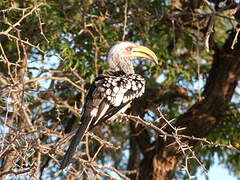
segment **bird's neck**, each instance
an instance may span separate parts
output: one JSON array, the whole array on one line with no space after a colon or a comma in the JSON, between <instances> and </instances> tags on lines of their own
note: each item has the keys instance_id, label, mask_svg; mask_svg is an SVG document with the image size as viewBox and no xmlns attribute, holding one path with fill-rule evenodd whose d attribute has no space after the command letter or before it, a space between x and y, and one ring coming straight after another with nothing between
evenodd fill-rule
<instances>
[{"instance_id":1,"label":"bird's neck","mask_svg":"<svg viewBox=\"0 0 240 180\"><path fill-rule=\"evenodd\" d=\"M112 56L114 57L109 57L108 62L107 60L109 67L110 67L112 71L121 71L125 73L126 74L134 74L135 72L134 73L134 68L132 62L127 58L122 57L118 56Z\"/></svg>"},{"instance_id":2,"label":"bird's neck","mask_svg":"<svg viewBox=\"0 0 240 180\"><path fill-rule=\"evenodd\" d=\"M133 67L126 65L122 65L121 63L120 67L115 67L117 68L112 69L112 71L119 72L121 72L125 74L135 74L135 72L133 68Z\"/></svg>"},{"instance_id":3,"label":"bird's neck","mask_svg":"<svg viewBox=\"0 0 240 180\"><path fill-rule=\"evenodd\" d=\"M108 71L104 73L103 72L103 76L119 76L117 77L122 76L123 76L127 74L122 71Z\"/></svg>"},{"instance_id":4,"label":"bird's neck","mask_svg":"<svg viewBox=\"0 0 240 180\"><path fill-rule=\"evenodd\" d=\"M111 70L117 71L121 71L125 73L126 74L133 74L135 73L134 68L131 62L129 61L122 61L118 63L117 66L116 66Z\"/></svg>"}]
</instances>

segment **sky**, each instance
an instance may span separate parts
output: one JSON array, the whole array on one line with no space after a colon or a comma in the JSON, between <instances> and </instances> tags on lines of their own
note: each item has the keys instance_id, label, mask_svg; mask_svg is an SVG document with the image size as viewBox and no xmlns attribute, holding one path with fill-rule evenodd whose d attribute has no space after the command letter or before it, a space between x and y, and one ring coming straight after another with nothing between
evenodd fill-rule
<instances>
[{"instance_id":1,"label":"sky","mask_svg":"<svg viewBox=\"0 0 240 180\"><path fill-rule=\"evenodd\" d=\"M216 163L212 166L214 167L211 167L209 172L208 173L209 180L237 180L237 177L234 176L229 174L229 171L221 165L220 165ZM204 180L203 178L199 178L199 180Z\"/></svg>"},{"instance_id":2,"label":"sky","mask_svg":"<svg viewBox=\"0 0 240 180\"><path fill-rule=\"evenodd\" d=\"M210 180L238 180L240 179L235 176L231 175L229 171L224 166L219 163L219 159L216 156L215 159L216 159L214 165L210 167L210 169L207 174L209 179ZM197 177L198 177L197 180L206 180L205 175L198 174Z\"/></svg>"}]
</instances>

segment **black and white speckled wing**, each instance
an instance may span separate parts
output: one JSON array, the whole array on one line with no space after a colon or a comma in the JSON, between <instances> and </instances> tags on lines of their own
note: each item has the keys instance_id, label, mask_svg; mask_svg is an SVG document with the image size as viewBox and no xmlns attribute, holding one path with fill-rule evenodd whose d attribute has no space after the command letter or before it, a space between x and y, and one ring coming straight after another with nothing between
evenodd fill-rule
<instances>
[{"instance_id":1,"label":"black and white speckled wing","mask_svg":"<svg viewBox=\"0 0 240 180\"><path fill-rule=\"evenodd\" d=\"M96 80L94 83L95 88L90 95L92 100L92 102L89 101L90 105L85 104L90 108L91 106L91 117L94 117L93 123L92 125L94 126L100 122L104 121L108 119L112 116L119 112L123 112L122 109L126 106L134 99L142 96L145 90L145 81L140 75L134 74L118 76L117 77L116 73L110 76L106 76Z\"/></svg>"},{"instance_id":2,"label":"black and white speckled wing","mask_svg":"<svg viewBox=\"0 0 240 180\"><path fill-rule=\"evenodd\" d=\"M108 72L100 76L94 81L90 88L86 97L85 104L83 109L83 113L81 119L81 124L75 135L72 139L69 147L66 153L63 161L60 168L63 169L67 166L71 159L75 151L77 146L88 129L90 129L94 127L98 124L107 120L111 118L120 112L124 112L127 108L128 104L134 99L142 96L145 90L145 81L140 75L136 74L124 74L121 72Z\"/></svg>"}]
</instances>

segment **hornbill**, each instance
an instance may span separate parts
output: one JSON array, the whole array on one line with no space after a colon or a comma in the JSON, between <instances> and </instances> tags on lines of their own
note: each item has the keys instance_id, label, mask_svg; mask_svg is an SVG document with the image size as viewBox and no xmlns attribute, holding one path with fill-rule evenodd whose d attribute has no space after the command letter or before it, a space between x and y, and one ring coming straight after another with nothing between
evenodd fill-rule
<instances>
[{"instance_id":1,"label":"hornbill","mask_svg":"<svg viewBox=\"0 0 240 180\"><path fill-rule=\"evenodd\" d=\"M99 124L108 120L112 121L117 118L119 113L123 113L127 109L128 105L132 102L132 100L142 96L145 90L145 80L141 75L135 74L133 65L131 61L137 58L145 58L157 63L157 57L154 52L147 48L148 47L141 46L131 42L123 41L124 42L119 42L112 46L108 53L107 59L107 63L111 70L107 72L102 74L98 77L94 81L91 86L86 97L82 115L80 120L81 124L76 133L73 137L67 151L61 164L60 169L64 169L70 162L78 145L86 132L94 127Z\"/></svg>"}]
</instances>

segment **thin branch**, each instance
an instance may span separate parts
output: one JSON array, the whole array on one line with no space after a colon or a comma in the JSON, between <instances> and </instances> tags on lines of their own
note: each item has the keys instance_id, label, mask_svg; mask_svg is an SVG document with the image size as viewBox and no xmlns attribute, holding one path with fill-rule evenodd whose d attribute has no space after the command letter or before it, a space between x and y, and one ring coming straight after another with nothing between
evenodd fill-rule
<instances>
[{"instance_id":1,"label":"thin branch","mask_svg":"<svg viewBox=\"0 0 240 180\"><path fill-rule=\"evenodd\" d=\"M122 40L124 41L125 40L126 32L127 23L128 17L128 0L125 0L124 13L124 18L123 29L123 33Z\"/></svg>"},{"instance_id":2,"label":"thin branch","mask_svg":"<svg viewBox=\"0 0 240 180\"><path fill-rule=\"evenodd\" d=\"M234 45L238 42L238 37L240 29L240 28L237 28L236 31L236 35L235 33L234 39L231 46L231 49L234 49Z\"/></svg>"}]
</instances>

